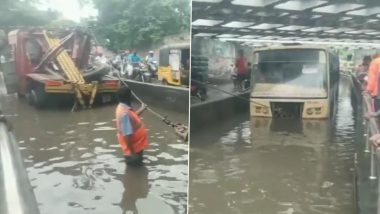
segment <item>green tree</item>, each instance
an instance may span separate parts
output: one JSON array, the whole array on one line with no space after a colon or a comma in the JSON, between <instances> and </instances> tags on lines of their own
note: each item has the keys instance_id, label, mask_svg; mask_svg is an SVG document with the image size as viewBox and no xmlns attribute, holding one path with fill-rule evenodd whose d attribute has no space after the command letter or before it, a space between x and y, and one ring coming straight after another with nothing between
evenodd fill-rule
<instances>
[{"instance_id":1,"label":"green tree","mask_svg":"<svg viewBox=\"0 0 380 214\"><path fill-rule=\"evenodd\" d=\"M35 4L39 1L35 0L0 0L0 28L5 29L9 28L13 28L16 26L42 26L48 24L52 20L58 19L58 13L54 11L43 11L36 9Z\"/></svg>"},{"instance_id":2,"label":"green tree","mask_svg":"<svg viewBox=\"0 0 380 214\"><path fill-rule=\"evenodd\" d=\"M108 39L109 41L108 45L110 49L116 50L124 48L134 48L143 45L152 44L158 42L164 38L165 36L174 35L184 31L189 31L190 13L190 0L106 0L92 0L99 13L98 20L95 28L97 35L100 35L103 39Z\"/></svg>"}]
</instances>

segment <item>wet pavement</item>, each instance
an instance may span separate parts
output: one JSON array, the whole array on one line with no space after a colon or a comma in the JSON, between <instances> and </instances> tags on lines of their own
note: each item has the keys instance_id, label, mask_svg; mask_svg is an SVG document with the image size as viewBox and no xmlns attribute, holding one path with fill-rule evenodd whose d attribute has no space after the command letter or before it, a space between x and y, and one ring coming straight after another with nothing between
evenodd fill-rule
<instances>
[{"instance_id":1,"label":"wet pavement","mask_svg":"<svg viewBox=\"0 0 380 214\"><path fill-rule=\"evenodd\" d=\"M331 123L327 121L294 121L262 119L250 119L248 113L195 133L191 133L190 158L189 214L196 214L216 213L221 214L238 214L242 213L253 214L299 214L303 213L312 214L348 214L355 213L354 182L354 162L355 120L350 98L350 85L346 78L342 78L336 119Z\"/></svg>"},{"instance_id":2,"label":"wet pavement","mask_svg":"<svg viewBox=\"0 0 380 214\"><path fill-rule=\"evenodd\" d=\"M92 213L120 213L127 214L131 213L150 214L163 213L167 214L176 213L186 213L187 208L188 144L180 140L172 130L149 112L145 112L142 117L148 131L150 148L145 152L145 167L138 169L127 168L123 160L123 156L116 140L116 133L114 127L114 105L104 106L89 110L71 113L68 109L37 110L13 96L0 97L4 113L19 115L11 118L28 173L42 214ZM174 121L187 124L187 115L162 110L163 109L154 109L165 114Z\"/></svg>"}]
</instances>

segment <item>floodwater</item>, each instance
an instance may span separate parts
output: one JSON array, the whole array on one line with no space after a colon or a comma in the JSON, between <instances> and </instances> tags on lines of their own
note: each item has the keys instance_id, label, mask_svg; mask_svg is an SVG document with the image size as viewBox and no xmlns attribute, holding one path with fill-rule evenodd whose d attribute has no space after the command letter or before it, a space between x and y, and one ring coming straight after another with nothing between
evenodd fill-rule
<instances>
[{"instance_id":1,"label":"floodwater","mask_svg":"<svg viewBox=\"0 0 380 214\"><path fill-rule=\"evenodd\" d=\"M127 168L123 160L123 156L116 140L116 133L114 127L114 105L100 107L90 110L70 113L68 109L44 110L39 111L13 96L8 96L1 99L3 109L6 114L18 114L18 117L12 117L16 137L24 159L28 174L42 214L92 213L151 214L163 213L167 214L186 213L187 209L188 151L188 145L179 139L172 130L149 112L145 112L142 116L148 132L150 148L145 152L145 167L137 169ZM174 121L187 124L187 115L168 112L159 109L156 111L166 113L168 117Z\"/></svg>"},{"instance_id":2,"label":"floodwater","mask_svg":"<svg viewBox=\"0 0 380 214\"><path fill-rule=\"evenodd\" d=\"M314 121L290 121L284 120L276 121L264 118L247 120L250 115L243 115L200 132L192 133L190 148L190 171L189 214L205 214L209 213L222 214L346 214L355 213L353 176L354 160L355 120L350 98L350 86L346 78L342 78L339 90L340 92L337 115L334 122L313 120Z\"/></svg>"}]
</instances>

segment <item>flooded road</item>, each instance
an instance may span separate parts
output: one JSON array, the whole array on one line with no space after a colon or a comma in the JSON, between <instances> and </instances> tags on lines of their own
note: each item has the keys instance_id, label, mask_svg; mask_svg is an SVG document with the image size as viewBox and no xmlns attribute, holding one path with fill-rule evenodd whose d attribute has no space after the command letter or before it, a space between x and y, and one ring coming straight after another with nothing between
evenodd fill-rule
<instances>
[{"instance_id":1,"label":"flooded road","mask_svg":"<svg viewBox=\"0 0 380 214\"><path fill-rule=\"evenodd\" d=\"M84 111L71 113L67 110L47 110L39 111L12 96L0 98L4 112L8 114L18 114L18 117L11 118L28 173L42 214L92 213L114 213L127 214L131 213L150 214L163 213L167 214L186 213L187 207L188 146L175 135L171 128L165 125L149 112L145 112L142 116L147 129L150 147L145 153L145 167L134 170L126 167L116 139L116 132L114 128L114 106L106 106ZM175 122L180 122L187 124L187 115L164 111L157 108L157 112L162 112Z\"/></svg>"},{"instance_id":2,"label":"flooded road","mask_svg":"<svg viewBox=\"0 0 380 214\"><path fill-rule=\"evenodd\" d=\"M328 121L276 121L262 118L249 120L249 115L243 115L200 132L191 134L189 214L205 214L209 213L228 214L346 214L355 213L353 183L355 124L353 111L350 98L350 86L347 79L343 78L340 85L340 93L336 120L332 124Z\"/></svg>"}]
</instances>

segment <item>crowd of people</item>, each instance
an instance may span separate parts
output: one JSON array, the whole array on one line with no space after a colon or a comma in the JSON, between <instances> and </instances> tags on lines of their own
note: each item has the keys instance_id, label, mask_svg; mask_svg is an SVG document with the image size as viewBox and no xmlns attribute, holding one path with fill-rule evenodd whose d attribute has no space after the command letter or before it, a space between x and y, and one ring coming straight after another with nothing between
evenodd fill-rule
<instances>
[{"instance_id":1,"label":"crowd of people","mask_svg":"<svg viewBox=\"0 0 380 214\"><path fill-rule=\"evenodd\" d=\"M120 51L112 61L113 66L129 77L133 76L133 71L135 67L143 66L142 65L143 63L152 74L152 76L155 76L157 67L155 63L156 63L154 57L154 51L149 51L144 61L143 59L137 52L136 50L131 51L127 50L123 50L125 51Z\"/></svg>"},{"instance_id":2,"label":"crowd of people","mask_svg":"<svg viewBox=\"0 0 380 214\"><path fill-rule=\"evenodd\" d=\"M114 60L114 63L122 63L120 62L127 63L131 63L133 64L140 63L143 61L141 57L138 54L136 50L133 50L132 52L128 50L123 50L125 51L120 51L116 56ZM150 63L154 61L154 51L149 51L148 55L146 56L145 61L146 63Z\"/></svg>"}]
</instances>

